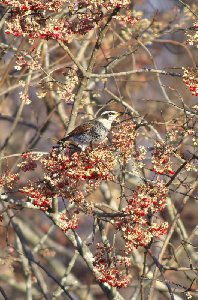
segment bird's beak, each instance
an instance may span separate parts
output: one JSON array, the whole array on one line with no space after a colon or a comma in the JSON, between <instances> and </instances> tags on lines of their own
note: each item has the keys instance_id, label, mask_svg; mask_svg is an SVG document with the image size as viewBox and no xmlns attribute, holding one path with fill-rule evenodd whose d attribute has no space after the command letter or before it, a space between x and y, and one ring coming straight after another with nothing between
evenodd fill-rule
<instances>
[{"instance_id":1,"label":"bird's beak","mask_svg":"<svg viewBox=\"0 0 198 300\"><path fill-rule=\"evenodd\" d=\"M123 115L125 113L121 112L118 112L116 116L118 117L119 116Z\"/></svg>"}]
</instances>

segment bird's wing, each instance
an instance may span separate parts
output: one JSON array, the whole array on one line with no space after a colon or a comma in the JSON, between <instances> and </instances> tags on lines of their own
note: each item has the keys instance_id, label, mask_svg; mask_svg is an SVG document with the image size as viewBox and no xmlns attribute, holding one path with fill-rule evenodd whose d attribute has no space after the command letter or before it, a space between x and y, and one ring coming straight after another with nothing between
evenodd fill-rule
<instances>
[{"instance_id":1,"label":"bird's wing","mask_svg":"<svg viewBox=\"0 0 198 300\"><path fill-rule=\"evenodd\" d=\"M94 126L94 120L89 120L91 121L88 121L78 126L65 137L66 138L70 138L68 137L80 135L84 133L89 132Z\"/></svg>"}]
</instances>

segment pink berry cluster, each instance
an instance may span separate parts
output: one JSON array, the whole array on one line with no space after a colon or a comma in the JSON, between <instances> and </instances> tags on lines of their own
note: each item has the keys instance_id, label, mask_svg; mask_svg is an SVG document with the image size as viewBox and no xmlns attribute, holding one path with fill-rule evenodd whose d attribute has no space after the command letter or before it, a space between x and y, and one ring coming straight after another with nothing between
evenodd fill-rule
<instances>
[{"instance_id":1,"label":"pink berry cluster","mask_svg":"<svg viewBox=\"0 0 198 300\"><path fill-rule=\"evenodd\" d=\"M58 219L56 223L59 227L60 228L65 232L70 229L74 229L78 228L78 220L76 212L75 214L74 212L71 216L71 213L68 217L67 214L68 213L62 212L58 214Z\"/></svg>"},{"instance_id":2,"label":"pink berry cluster","mask_svg":"<svg viewBox=\"0 0 198 300\"><path fill-rule=\"evenodd\" d=\"M123 120L112 132L112 145L114 148L114 150L118 152L118 156L125 161L127 161L129 158L130 160L131 155L134 151L134 143L135 139L137 136L136 125L130 120Z\"/></svg>"},{"instance_id":3,"label":"pink berry cluster","mask_svg":"<svg viewBox=\"0 0 198 300\"><path fill-rule=\"evenodd\" d=\"M130 259L128 257L120 255L119 256L113 253L114 251L113 247L98 243L97 246L96 252L94 258L94 267L96 272L99 272L100 275L97 278L99 281L108 283L111 286L119 288L123 287L127 287L127 286L129 282L129 277L127 273L128 268L131 266Z\"/></svg>"},{"instance_id":4,"label":"pink berry cluster","mask_svg":"<svg viewBox=\"0 0 198 300\"><path fill-rule=\"evenodd\" d=\"M0 187L4 187L4 188L9 190L13 188L13 186L17 183L19 179L19 175L14 173L8 172L10 171L5 171L0 177Z\"/></svg>"},{"instance_id":5,"label":"pink berry cluster","mask_svg":"<svg viewBox=\"0 0 198 300\"><path fill-rule=\"evenodd\" d=\"M39 208L43 211L47 211L51 208L52 198L54 195L54 193L48 189L46 185L43 185L39 182L31 183L24 187L19 190L27 199L27 201L31 202L34 205Z\"/></svg>"},{"instance_id":6,"label":"pink berry cluster","mask_svg":"<svg viewBox=\"0 0 198 300\"><path fill-rule=\"evenodd\" d=\"M130 1L118 1L112 0L104 1L97 1L93 0L87 1L86 0L80 1L54 0L45 1L41 0L36 0L32 1L28 0L3 0L2 4L10 7L10 16L6 22L7 26L5 33L14 35L15 36L26 36L32 39L38 38L47 40L52 39L67 42L71 41L76 35L80 36L85 34L91 30L101 22L103 18L111 14L114 9L123 7L127 7ZM133 18L128 18L127 20L131 23Z\"/></svg>"},{"instance_id":7,"label":"pink berry cluster","mask_svg":"<svg viewBox=\"0 0 198 300\"><path fill-rule=\"evenodd\" d=\"M20 70L25 67L31 69L31 70L35 70L40 69L41 66L39 62L39 55L40 53L33 54L33 50L31 53L31 57L27 51L21 51L16 57L16 64L15 68L16 70Z\"/></svg>"},{"instance_id":8,"label":"pink berry cluster","mask_svg":"<svg viewBox=\"0 0 198 300\"><path fill-rule=\"evenodd\" d=\"M183 68L184 73L183 74L183 81L187 87L188 87L190 91L193 96L198 96L198 69L196 68Z\"/></svg>"},{"instance_id":9,"label":"pink berry cluster","mask_svg":"<svg viewBox=\"0 0 198 300\"><path fill-rule=\"evenodd\" d=\"M37 164L36 162L38 159L38 157L37 157L30 152L26 152L22 154L22 162L19 164L18 165L23 172L32 171L33 171L37 168Z\"/></svg>"},{"instance_id":10,"label":"pink berry cluster","mask_svg":"<svg viewBox=\"0 0 198 300\"><path fill-rule=\"evenodd\" d=\"M171 157L174 156L174 152L175 148L170 145L168 145L163 142L157 141L154 145L154 147L152 155L153 171L160 175L169 174L174 174L174 172L172 168Z\"/></svg>"},{"instance_id":11,"label":"pink berry cluster","mask_svg":"<svg viewBox=\"0 0 198 300\"><path fill-rule=\"evenodd\" d=\"M113 179L113 175L111 173L116 163L115 157L114 157L112 152L108 150L107 144L101 145L93 150L93 149L88 148L83 152L76 152L70 156L65 154L63 149L63 153L59 153L59 149L53 149L51 153L43 157L41 161L45 174L49 181L52 186L59 191L60 195L64 195L67 186L67 191L71 191L76 190L77 185L87 181L90 186L97 184L97 181L105 180L109 180Z\"/></svg>"},{"instance_id":12,"label":"pink berry cluster","mask_svg":"<svg viewBox=\"0 0 198 300\"><path fill-rule=\"evenodd\" d=\"M198 21L196 21L193 25L190 30L186 31L186 36L187 34L188 40L186 42L187 45L193 46L193 45L197 47L198 49Z\"/></svg>"},{"instance_id":13,"label":"pink berry cluster","mask_svg":"<svg viewBox=\"0 0 198 300\"><path fill-rule=\"evenodd\" d=\"M144 247L148 245L152 238L157 237L166 233L167 232L168 224L160 221L157 223L152 222L151 224L149 221L149 216L157 213L164 209L166 205L166 199L168 190L165 186L163 182L159 181L154 184L150 184L142 185L138 186L129 199L128 199L126 207L122 211L124 215L114 218L113 223L116 229L120 231L125 242L125 252L128 254L136 248L140 246Z\"/></svg>"}]
</instances>

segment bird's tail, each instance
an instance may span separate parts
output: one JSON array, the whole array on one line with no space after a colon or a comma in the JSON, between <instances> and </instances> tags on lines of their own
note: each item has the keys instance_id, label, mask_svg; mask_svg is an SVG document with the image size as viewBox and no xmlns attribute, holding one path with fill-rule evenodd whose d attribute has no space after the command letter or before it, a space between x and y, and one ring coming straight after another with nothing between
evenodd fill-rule
<instances>
[{"instance_id":1,"label":"bird's tail","mask_svg":"<svg viewBox=\"0 0 198 300\"><path fill-rule=\"evenodd\" d=\"M67 140L68 139L64 138L60 140L59 140L56 145L53 146L53 151L54 151L58 154L62 154L67 156L71 156L72 155L76 152L81 152L82 150L79 146L72 142Z\"/></svg>"}]
</instances>

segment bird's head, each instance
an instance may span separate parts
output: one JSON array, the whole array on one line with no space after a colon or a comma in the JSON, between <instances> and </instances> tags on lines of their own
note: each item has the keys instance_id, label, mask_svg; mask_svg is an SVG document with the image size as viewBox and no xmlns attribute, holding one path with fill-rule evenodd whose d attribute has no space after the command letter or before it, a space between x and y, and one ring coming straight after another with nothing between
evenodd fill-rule
<instances>
[{"instance_id":1,"label":"bird's head","mask_svg":"<svg viewBox=\"0 0 198 300\"><path fill-rule=\"evenodd\" d=\"M121 112L111 111L105 111L100 115L99 119L102 119L107 120L111 123L119 116L123 114Z\"/></svg>"}]
</instances>

